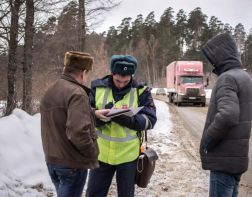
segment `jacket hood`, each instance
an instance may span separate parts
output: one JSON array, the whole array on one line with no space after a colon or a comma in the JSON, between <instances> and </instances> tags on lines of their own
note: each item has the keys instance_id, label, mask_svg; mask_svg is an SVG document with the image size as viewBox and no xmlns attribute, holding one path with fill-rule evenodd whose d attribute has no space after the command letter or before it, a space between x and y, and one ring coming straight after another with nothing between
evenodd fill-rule
<instances>
[{"instance_id":1,"label":"jacket hood","mask_svg":"<svg viewBox=\"0 0 252 197\"><path fill-rule=\"evenodd\" d=\"M214 68L213 72L218 75L219 75L228 70L235 68L242 68L240 58L235 41L234 40L230 34L226 33L215 36L211 39L203 46L202 51L204 55L213 66Z\"/></svg>"}]
</instances>

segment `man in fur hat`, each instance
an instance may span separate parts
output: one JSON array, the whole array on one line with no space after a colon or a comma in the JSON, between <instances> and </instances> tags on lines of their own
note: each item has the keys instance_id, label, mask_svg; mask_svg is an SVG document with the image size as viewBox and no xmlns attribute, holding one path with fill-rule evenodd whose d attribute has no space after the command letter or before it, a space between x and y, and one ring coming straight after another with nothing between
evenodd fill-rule
<instances>
[{"instance_id":1,"label":"man in fur hat","mask_svg":"<svg viewBox=\"0 0 252 197\"><path fill-rule=\"evenodd\" d=\"M202 49L203 53L212 65L214 69L213 72L219 77L213 89L205 125L201 141L200 150L201 160L203 169L210 170L210 184L209 197L236 197L238 193L239 182L242 174L248 169L248 163L249 141L251 130L252 108L252 84L251 79L247 72L243 68L240 59L235 41L230 34L226 33L216 36L207 42Z\"/></svg>"},{"instance_id":2,"label":"man in fur hat","mask_svg":"<svg viewBox=\"0 0 252 197\"><path fill-rule=\"evenodd\" d=\"M63 73L60 79L55 82L45 93L41 101L40 111L41 113L41 130L42 140L45 158L51 179L55 186L57 195L61 197L80 197L84 187L87 175L87 169L93 169L98 167L99 165L97 158L99 153L96 140L97 136L95 132L95 119L89 101L89 90L85 85L88 74L92 67L93 59L88 53L71 51L65 53L64 65L65 65ZM98 113L103 114L107 113L105 109Z\"/></svg>"},{"instance_id":3,"label":"man in fur hat","mask_svg":"<svg viewBox=\"0 0 252 197\"><path fill-rule=\"evenodd\" d=\"M127 55L113 55L111 58L111 65L110 63L111 74L101 79L96 80L91 83L92 92L91 101L91 105L97 109L124 108L131 108L144 107L135 116L131 117L123 115L110 119L106 118L103 114L96 113L98 142L100 153L98 158L100 167L90 171L87 191L85 196L92 197L103 197L107 196L112 179L116 172L116 177L118 196L121 197L134 197L134 188L137 159L139 155L140 142L139 135L141 135L141 131L153 128L156 122L156 111L150 91L150 88L136 82L133 78L133 76L137 68L137 61L133 56Z\"/></svg>"}]
</instances>

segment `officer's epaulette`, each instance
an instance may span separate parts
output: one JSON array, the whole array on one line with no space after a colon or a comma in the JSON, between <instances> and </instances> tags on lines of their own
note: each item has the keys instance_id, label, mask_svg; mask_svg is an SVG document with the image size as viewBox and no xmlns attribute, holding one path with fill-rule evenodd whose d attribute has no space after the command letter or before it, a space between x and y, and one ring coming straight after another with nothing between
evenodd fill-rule
<instances>
[{"instance_id":1,"label":"officer's epaulette","mask_svg":"<svg viewBox=\"0 0 252 197\"><path fill-rule=\"evenodd\" d=\"M145 82L138 82L137 87L139 89L140 89L147 85Z\"/></svg>"},{"instance_id":2,"label":"officer's epaulette","mask_svg":"<svg viewBox=\"0 0 252 197\"><path fill-rule=\"evenodd\" d=\"M97 79L91 82L91 88L102 87L107 87L109 83L109 80L107 76L105 76L105 77L101 79Z\"/></svg>"}]
</instances>

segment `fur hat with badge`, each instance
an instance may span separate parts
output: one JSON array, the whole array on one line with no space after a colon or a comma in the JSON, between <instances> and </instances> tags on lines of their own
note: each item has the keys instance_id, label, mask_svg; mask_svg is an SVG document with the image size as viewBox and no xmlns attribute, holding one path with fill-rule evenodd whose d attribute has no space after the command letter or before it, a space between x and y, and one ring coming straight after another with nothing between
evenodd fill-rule
<instances>
[{"instance_id":1,"label":"fur hat with badge","mask_svg":"<svg viewBox=\"0 0 252 197\"><path fill-rule=\"evenodd\" d=\"M93 58L89 53L74 51L69 51L65 53L64 62L65 67L68 68L76 69L81 71L88 70L92 70Z\"/></svg>"},{"instance_id":2,"label":"fur hat with badge","mask_svg":"<svg viewBox=\"0 0 252 197\"><path fill-rule=\"evenodd\" d=\"M110 68L112 73L115 74L119 74L124 76L129 75L133 75L135 72L137 68L137 61L133 56L129 55L114 55L111 57L111 61Z\"/></svg>"}]
</instances>

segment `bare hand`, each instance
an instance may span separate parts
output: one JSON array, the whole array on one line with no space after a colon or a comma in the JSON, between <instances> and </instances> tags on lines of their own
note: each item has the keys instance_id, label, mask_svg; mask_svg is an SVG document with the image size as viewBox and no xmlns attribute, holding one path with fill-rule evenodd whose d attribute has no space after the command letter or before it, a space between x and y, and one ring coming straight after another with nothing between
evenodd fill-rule
<instances>
[{"instance_id":1,"label":"bare hand","mask_svg":"<svg viewBox=\"0 0 252 197\"><path fill-rule=\"evenodd\" d=\"M105 122L111 121L110 120L110 118L106 117L106 114L108 114L110 110L111 109L101 109L99 110L95 110L95 116L99 119Z\"/></svg>"}]
</instances>

